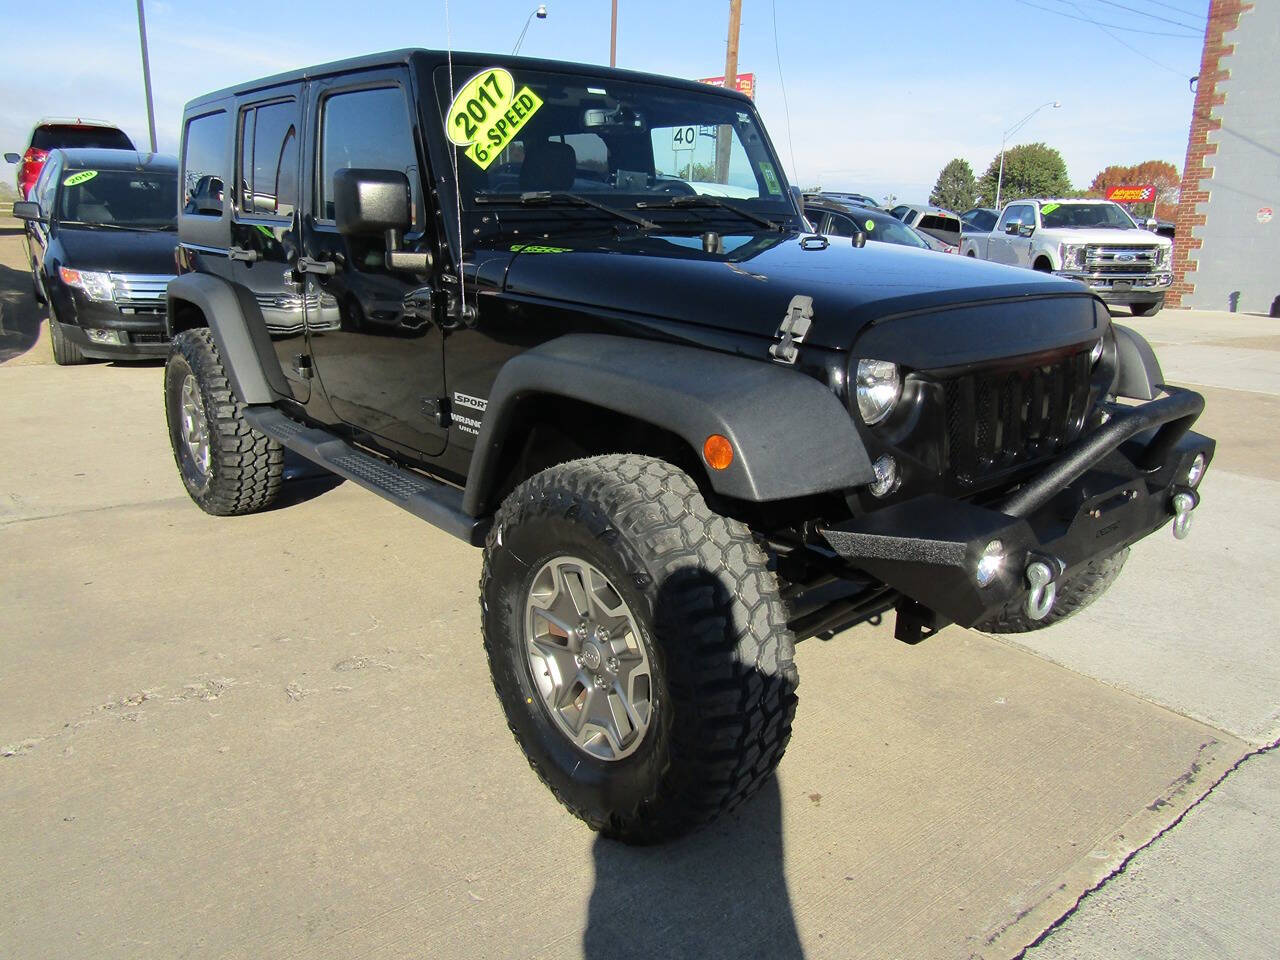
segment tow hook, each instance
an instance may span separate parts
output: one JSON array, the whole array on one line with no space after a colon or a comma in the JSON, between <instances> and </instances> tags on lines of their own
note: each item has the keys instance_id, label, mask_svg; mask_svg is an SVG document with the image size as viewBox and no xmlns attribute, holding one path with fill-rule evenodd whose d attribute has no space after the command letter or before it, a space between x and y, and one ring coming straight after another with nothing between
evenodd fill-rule
<instances>
[{"instance_id":1,"label":"tow hook","mask_svg":"<svg viewBox=\"0 0 1280 960\"><path fill-rule=\"evenodd\" d=\"M1193 510L1197 504L1196 497L1189 492L1183 491L1174 495L1172 499L1172 508L1174 512L1174 518L1172 526L1172 531L1175 538L1180 540L1186 538L1190 531Z\"/></svg>"},{"instance_id":2,"label":"tow hook","mask_svg":"<svg viewBox=\"0 0 1280 960\"><path fill-rule=\"evenodd\" d=\"M1056 599L1057 585L1053 571L1049 565L1042 561L1034 561L1027 566L1025 574L1030 587L1025 606L1026 615L1033 621L1042 620L1048 615Z\"/></svg>"}]
</instances>

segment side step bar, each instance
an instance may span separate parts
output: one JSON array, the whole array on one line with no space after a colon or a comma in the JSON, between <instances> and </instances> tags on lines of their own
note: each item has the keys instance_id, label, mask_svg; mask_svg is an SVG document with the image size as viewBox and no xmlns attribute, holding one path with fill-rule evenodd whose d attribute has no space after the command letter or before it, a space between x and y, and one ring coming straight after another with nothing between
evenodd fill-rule
<instances>
[{"instance_id":1,"label":"side step bar","mask_svg":"<svg viewBox=\"0 0 1280 960\"><path fill-rule=\"evenodd\" d=\"M462 510L463 491L390 464L355 447L328 431L299 423L271 406L251 406L245 409L245 418L256 429L291 450L329 471L354 482L437 527L474 546L482 546L490 524L489 519L472 517Z\"/></svg>"}]
</instances>

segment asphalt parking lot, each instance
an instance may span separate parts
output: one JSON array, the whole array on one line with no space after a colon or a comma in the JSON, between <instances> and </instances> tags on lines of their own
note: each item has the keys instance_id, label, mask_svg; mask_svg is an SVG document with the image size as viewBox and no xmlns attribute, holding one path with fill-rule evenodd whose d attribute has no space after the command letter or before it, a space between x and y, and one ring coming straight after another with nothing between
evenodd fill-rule
<instances>
[{"instance_id":1,"label":"asphalt parking lot","mask_svg":"<svg viewBox=\"0 0 1280 960\"><path fill-rule=\"evenodd\" d=\"M1220 442L1190 539L1178 543L1166 532L1137 547L1117 588L1080 618L1016 643L953 627L913 648L894 642L890 625L865 626L799 647L800 705L794 737L774 786L707 831L670 846L636 850L598 839L561 809L530 772L500 716L481 649L476 596L480 554L351 485L299 476L279 508L237 520L206 517L187 499L168 452L157 363L53 367L15 228L0 221L0 803L8 817L0 838L0 957L101 957L992 957L1029 956L1277 956L1280 933L1272 902L1280 869L1276 754L1264 751L1280 734L1280 658L1275 657L1280 526L1280 324L1264 317L1167 311L1136 324L1156 344L1170 381L1198 385L1210 403L1199 428Z\"/></svg>"}]
</instances>

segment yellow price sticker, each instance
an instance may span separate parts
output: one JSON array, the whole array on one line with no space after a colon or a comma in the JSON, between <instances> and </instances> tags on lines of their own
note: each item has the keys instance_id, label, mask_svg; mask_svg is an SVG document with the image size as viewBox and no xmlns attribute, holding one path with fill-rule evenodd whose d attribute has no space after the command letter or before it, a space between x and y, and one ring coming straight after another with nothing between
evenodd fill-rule
<instances>
[{"instance_id":1,"label":"yellow price sticker","mask_svg":"<svg viewBox=\"0 0 1280 960\"><path fill-rule=\"evenodd\" d=\"M94 170L85 170L70 175L63 180L63 186L77 186L94 178L98 175L98 171Z\"/></svg>"},{"instance_id":2,"label":"yellow price sticker","mask_svg":"<svg viewBox=\"0 0 1280 960\"><path fill-rule=\"evenodd\" d=\"M1042 206L1041 211L1042 215L1050 213L1059 208L1060 204L1056 203L1050 203Z\"/></svg>"},{"instance_id":3,"label":"yellow price sticker","mask_svg":"<svg viewBox=\"0 0 1280 960\"><path fill-rule=\"evenodd\" d=\"M864 224L865 228L868 232L874 231L875 227L875 223L872 219L867 219Z\"/></svg>"},{"instance_id":4,"label":"yellow price sticker","mask_svg":"<svg viewBox=\"0 0 1280 960\"><path fill-rule=\"evenodd\" d=\"M504 68L491 68L476 74L459 89L448 110L447 131L449 140L464 149L464 154L483 170L489 166L544 103L527 85L517 90L512 74Z\"/></svg>"}]
</instances>

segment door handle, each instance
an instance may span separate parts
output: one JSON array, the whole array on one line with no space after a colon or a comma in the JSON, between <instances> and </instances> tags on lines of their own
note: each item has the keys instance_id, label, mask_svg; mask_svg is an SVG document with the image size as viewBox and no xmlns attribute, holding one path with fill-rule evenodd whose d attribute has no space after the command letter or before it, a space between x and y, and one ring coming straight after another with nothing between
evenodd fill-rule
<instances>
[{"instance_id":1,"label":"door handle","mask_svg":"<svg viewBox=\"0 0 1280 960\"><path fill-rule=\"evenodd\" d=\"M241 261L249 263L255 262L260 259L260 255L257 251L235 246L228 247L228 256L231 261Z\"/></svg>"},{"instance_id":2,"label":"door handle","mask_svg":"<svg viewBox=\"0 0 1280 960\"><path fill-rule=\"evenodd\" d=\"M310 273L325 276L332 276L336 274L337 266L333 261L323 261L305 257L299 257L296 262L295 268L298 273Z\"/></svg>"}]
</instances>

